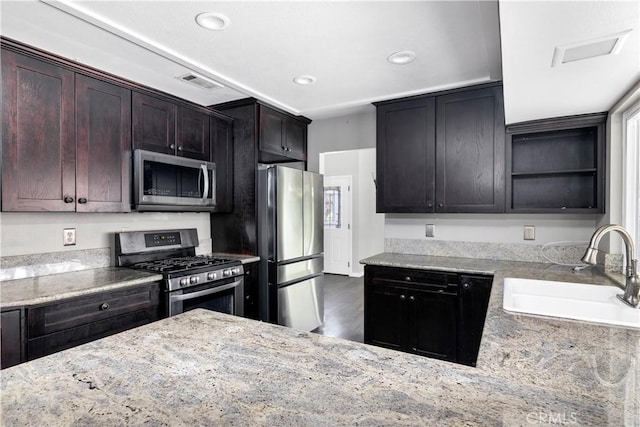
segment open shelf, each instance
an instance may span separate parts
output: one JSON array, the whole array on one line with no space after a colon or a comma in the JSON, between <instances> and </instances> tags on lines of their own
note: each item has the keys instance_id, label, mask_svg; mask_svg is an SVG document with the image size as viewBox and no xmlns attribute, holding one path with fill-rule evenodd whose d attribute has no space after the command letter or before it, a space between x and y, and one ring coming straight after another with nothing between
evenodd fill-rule
<instances>
[{"instance_id":1,"label":"open shelf","mask_svg":"<svg viewBox=\"0 0 640 427\"><path fill-rule=\"evenodd\" d=\"M606 112L593 115L579 116L530 122L512 125L507 128L507 150L509 171L507 177L508 200L507 211L514 212L582 212L586 213L603 212L604 144L604 129L606 118Z\"/></svg>"}]
</instances>

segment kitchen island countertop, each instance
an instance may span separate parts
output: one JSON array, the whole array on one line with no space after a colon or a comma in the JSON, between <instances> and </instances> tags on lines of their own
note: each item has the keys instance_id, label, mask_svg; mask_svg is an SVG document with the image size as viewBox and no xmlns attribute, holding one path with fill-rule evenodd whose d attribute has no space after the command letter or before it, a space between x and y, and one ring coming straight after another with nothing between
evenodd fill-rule
<instances>
[{"instance_id":1,"label":"kitchen island countertop","mask_svg":"<svg viewBox=\"0 0 640 427\"><path fill-rule=\"evenodd\" d=\"M217 313L195 310L1 371L2 425L56 423L60 425L130 424L173 425L494 425L567 424L572 425L640 425L640 330L508 313L502 309L502 284L504 277L525 277L605 284L605 277L588 271L572 274L568 268L537 264L475 260L458 271L494 274L494 281L477 367L469 367ZM461 260L392 256L396 265L438 269L460 268ZM381 265L391 262L384 254L364 262Z\"/></svg>"}]
</instances>

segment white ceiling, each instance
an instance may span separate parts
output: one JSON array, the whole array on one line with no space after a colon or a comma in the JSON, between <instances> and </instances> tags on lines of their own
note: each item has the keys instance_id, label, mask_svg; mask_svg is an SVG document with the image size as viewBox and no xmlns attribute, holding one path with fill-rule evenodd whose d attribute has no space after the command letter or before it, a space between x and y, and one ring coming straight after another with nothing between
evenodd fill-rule
<instances>
[{"instance_id":1,"label":"white ceiling","mask_svg":"<svg viewBox=\"0 0 640 427\"><path fill-rule=\"evenodd\" d=\"M540 118L608 110L640 77L640 3L608 1L594 2L500 2L492 1L255 1L45 1L0 1L0 34L204 105L209 105L252 96L291 112L315 119L371 108L370 102L490 81L504 79L507 123ZM550 67L554 47L628 30L633 29L618 54ZM207 11L224 13L232 22L225 31L209 31L196 26L195 15ZM226 88L206 91L174 78L191 70L222 83ZM406 65L392 65L385 60L389 54L408 49L418 54L415 61ZM304 86L293 84L293 77L309 74L318 78L314 85Z\"/></svg>"}]
</instances>

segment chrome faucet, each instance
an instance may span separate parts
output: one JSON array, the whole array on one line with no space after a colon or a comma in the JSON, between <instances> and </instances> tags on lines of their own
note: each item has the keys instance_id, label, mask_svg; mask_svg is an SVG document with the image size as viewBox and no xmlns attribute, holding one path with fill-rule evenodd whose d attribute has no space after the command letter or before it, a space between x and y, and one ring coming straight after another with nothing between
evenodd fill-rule
<instances>
[{"instance_id":1,"label":"chrome faucet","mask_svg":"<svg viewBox=\"0 0 640 427\"><path fill-rule=\"evenodd\" d=\"M621 300L632 307L638 308L640 301L640 284L638 259L636 259L634 243L632 238L628 231L623 227L618 225L610 224L599 227L594 233L591 239L588 247L582 259L583 262L593 265L597 263L598 246L602 237L606 234L612 231L618 232L621 236L625 244L627 265L626 270L626 283L623 295L616 295Z\"/></svg>"}]
</instances>

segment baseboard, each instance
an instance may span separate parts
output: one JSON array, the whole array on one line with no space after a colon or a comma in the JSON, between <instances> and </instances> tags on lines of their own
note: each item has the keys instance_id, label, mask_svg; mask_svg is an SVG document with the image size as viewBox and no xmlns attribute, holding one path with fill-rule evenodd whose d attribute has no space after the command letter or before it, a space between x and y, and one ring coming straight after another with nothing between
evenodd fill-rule
<instances>
[{"instance_id":1,"label":"baseboard","mask_svg":"<svg viewBox=\"0 0 640 427\"><path fill-rule=\"evenodd\" d=\"M349 277L352 277L357 278L362 277L364 276L364 272L360 272L354 273L353 272L349 274Z\"/></svg>"}]
</instances>

